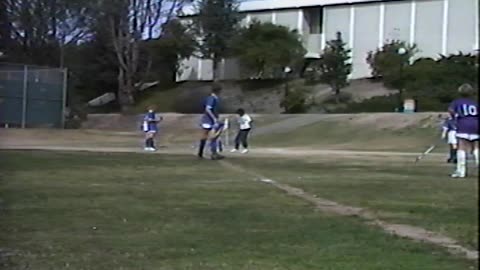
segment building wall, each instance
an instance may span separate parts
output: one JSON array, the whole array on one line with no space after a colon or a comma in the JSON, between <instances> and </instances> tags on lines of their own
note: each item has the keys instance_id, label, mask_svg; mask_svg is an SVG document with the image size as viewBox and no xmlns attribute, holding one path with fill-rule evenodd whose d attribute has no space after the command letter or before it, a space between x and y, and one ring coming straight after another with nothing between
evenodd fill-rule
<instances>
[{"instance_id":1,"label":"building wall","mask_svg":"<svg viewBox=\"0 0 480 270\"><path fill-rule=\"evenodd\" d=\"M380 27L379 23L380 15L380 4L372 5L362 5L354 7L353 31L352 29L350 39L352 51L352 61L353 67L351 75L352 78L357 78L367 76L371 73L369 66L366 63L366 59L369 51L378 47L379 43L379 35Z\"/></svg>"},{"instance_id":2,"label":"building wall","mask_svg":"<svg viewBox=\"0 0 480 270\"><path fill-rule=\"evenodd\" d=\"M435 58L442 54L455 53L459 51L467 53L478 48L478 0L412 0L408 1L380 2L324 7L325 40L329 40L334 38L337 31L341 32L344 39L352 50L352 58L353 70L351 75L352 79L370 76L371 71L365 60L368 52L373 50L392 40L402 40L418 46L419 51L416 57L428 57Z\"/></svg>"},{"instance_id":3,"label":"building wall","mask_svg":"<svg viewBox=\"0 0 480 270\"><path fill-rule=\"evenodd\" d=\"M248 13L244 22L248 22L255 18L263 22L270 22L298 30L304 35L303 39L309 55L314 55L324 48L327 41L335 38L337 31L341 32L344 40L352 50L352 59L353 69L351 79L361 78L370 76L371 72L366 60L368 52L373 50L392 40L400 40L417 44L419 51L416 57L437 57L441 54L456 53L460 51L467 53L479 48L479 24L478 13L479 5L478 0L405 0L401 1L377 2L326 6L317 9L321 14L321 20L316 21L314 8L275 10ZM211 65L208 61L195 59L188 59L184 64L190 66L190 72L186 72L178 80L188 80L195 78L202 80L208 80L212 79ZM224 65L225 70L219 74L226 79L234 79L240 76L240 70L236 61L232 60L227 60Z\"/></svg>"},{"instance_id":4,"label":"building wall","mask_svg":"<svg viewBox=\"0 0 480 270\"><path fill-rule=\"evenodd\" d=\"M291 29L297 29L298 27L298 10L279 10L281 11L276 11L276 22L274 23L288 27Z\"/></svg>"},{"instance_id":5,"label":"building wall","mask_svg":"<svg viewBox=\"0 0 480 270\"><path fill-rule=\"evenodd\" d=\"M384 21L383 28L383 37L381 37L381 43L390 41L395 40L402 40L410 42L411 24L411 8L412 4L411 1L404 1L400 2L389 2L384 4L384 13L383 17Z\"/></svg>"},{"instance_id":6,"label":"building wall","mask_svg":"<svg viewBox=\"0 0 480 270\"><path fill-rule=\"evenodd\" d=\"M469 51L473 49L479 49L479 19L478 15L479 9L479 4L478 0L450 0L448 4L449 9L447 15L448 19L447 32L447 53L455 53L459 51Z\"/></svg>"},{"instance_id":7,"label":"building wall","mask_svg":"<svg viewBox=\"0 0 480 270\"><path fill-rule=\"evenodd\" d=\"M257 20L263 23L270 22L272 22L272 11L265 11L263 12L259 12L249 13L249 16L250 14L252 20Z\"/></svg>"},{"instance_id":8,"label":"building wall","mask_svg":"<svg viewBox=\"0 0 480 270\"><path fill-rule=\"evenodd\" d=\"M414 40L413 42L417 44L420 51L417 55L417 57L435 57L442 52L442 39L443 9L443 0L423 0L416 2L414 34Z\"/></svg>"}]
</instances>

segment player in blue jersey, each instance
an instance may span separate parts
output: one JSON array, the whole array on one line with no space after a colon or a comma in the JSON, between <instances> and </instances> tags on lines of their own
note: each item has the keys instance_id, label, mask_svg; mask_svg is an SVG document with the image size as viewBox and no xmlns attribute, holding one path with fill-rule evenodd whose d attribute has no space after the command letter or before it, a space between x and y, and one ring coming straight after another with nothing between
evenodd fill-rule
<instances>
[{"instance_id":1,"label":"player in blue jersey","mask_svg":"<svg viewBox=\"0 0 480 270\"><path fill-rule=\"evenodd\" d=\"M223 147L222 148L221 135L224 130L225 126L220 120L218 123L213 129L210 135L210 141L211 159L213 160L217 160L225 158L217 153L221 152Z\"/></svg>"},{"instance_id":2,"label":"player in blue jersey","mask_svg":"<svg viewBox=\"0 0 480 270\"><path fill-rule=\"evenodd\" d=\"M450 105L448 111L456 121L457 131L456 136L458 140L457 161L457 169L451 176L455 178L462 178L466 177L467 169L466 163L467 161L467 153L472 152L477 166L479 163L479 151L478 147L479 131L478 115L479 111L478 103L469 97L475 92L472 86L468 84L464 84L458 88L461 97L453 101Z\"/></svg>"},{"instance_id":3,"label":"player in blue jersey","mask_svg":"<svg viewBox=\"0 0 480 270\"><path fill-rule=\"evenodd\" d=\"M144 117L142 124L142 129L145 134L145 146L144 150L147 151L156 151L155 142L155 136L158 132L158 123L162 121L163 119L162 117L158 118L155 112L153 107L149 107L148 111L147 112Z\"/></svg>"},{"instance_id":4,"label":"player in blue jersey","mask_svg":"<svg viewBox=\"0 0 480 270\"><path fill-rule=\"evenodd\" d=\"M447 161L449 163L457 163L457 149L458 141L456 137L456 131L457 129L455 120L450 114L444 121L442 127L442 139L447 141L448 144L450 149L449 157Z\"/></svg>"},{"instance_id":5,"label":"player in blue jersey","mask_svg":"<svg viewBox=\"0 0 480 270\"><path fill-rule=\"evenodd\" d=\"M219 124L218 117L219 119L219 95L221 91L221 87L218 85L214 85L212 88L211 94L205 99L204 104L204 112L201 119L201 136L200 143L198 151L198 157L203 158L204 149L207 141L209 137L209 133ZM215 156L219 154L217 153Z\"/></svg>"}]
</instances>

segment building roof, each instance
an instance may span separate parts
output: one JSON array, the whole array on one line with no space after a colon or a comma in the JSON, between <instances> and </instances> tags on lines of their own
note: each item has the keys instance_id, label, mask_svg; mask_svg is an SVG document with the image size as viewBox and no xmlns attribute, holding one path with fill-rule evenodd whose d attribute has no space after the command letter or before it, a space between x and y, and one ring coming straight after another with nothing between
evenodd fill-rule
<instances>
[{"instance_id":1,"label":"building roof","mask_svg":"<svg viewBox=\"0 0 480 270\"><path fill-rule=\"evenodd\" d=\"M239 10L242 12L268 10L291 9L304 7L325 6L332 5L351 4L369 2L373 2L386 1L384 0L249 0L247 1L243 1L240 3ZM188 5L183 8L183 16L188 16L195 15L195 10L193 5Z\"/></svg>"}]
</instances>

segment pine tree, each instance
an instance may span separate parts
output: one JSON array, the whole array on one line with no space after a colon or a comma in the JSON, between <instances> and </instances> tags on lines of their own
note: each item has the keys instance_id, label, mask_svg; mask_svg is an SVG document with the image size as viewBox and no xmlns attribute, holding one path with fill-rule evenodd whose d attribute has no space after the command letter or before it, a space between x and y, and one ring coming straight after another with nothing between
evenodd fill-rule
<instances>
[{"instance_id":1,"label":"pine tree","mask_svg":"<svg viewBox=\"0 0 480 270\"><path fill-rule=\"evenodd\" d=\"M324 50L321 60L319 61L320 81L329 85L332 89L335 95L337 104L339 101L340 90L348 85L348 77L352 70L352 65L350 62L351 57L350 54L351 50L346 48L346 43L342 39L341 33L337 31L336 39L328 41Z\"/></svg>"},{"instance_id":2,"label":"pine tree","mask_svg":"<svg viewBox=\"0 0 480 270\"><path fill-rule=\"evenodd\" d=\"M194 27L199 38L199 48L204 58L213 60L213 72L214 80L216 80L218 75L218 63L229 54L229 44L238 31L240 22L242 17L238 10L238 0L200 0L196 7L198 14L194 19Z\"/></svg>"}]
</instances>

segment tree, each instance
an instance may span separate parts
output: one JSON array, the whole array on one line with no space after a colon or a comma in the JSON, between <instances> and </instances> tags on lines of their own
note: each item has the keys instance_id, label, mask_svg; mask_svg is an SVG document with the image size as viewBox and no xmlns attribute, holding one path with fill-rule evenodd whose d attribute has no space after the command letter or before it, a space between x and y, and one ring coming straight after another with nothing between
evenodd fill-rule
<instances>
[{"instance_id":1,"label":"tree","mask_svg":"<svg viewBox=\"0 0 480 270\"><path fill-rule=\"evenodd\" d=\"M337 32L336 39L328 41L324 50L321 58L318 62L318 70L320 73L320 81L329 85L332 89L335 95L337 104L339 102L340 90L348 85L348 77L352 70L352 66L350 62L351 57L350 54L351 50L346 48L346 44L343 40L340 32Z\"/></svg>"},{"instance_id":2,"label":"tree","mask_svg":"<svg viewBox=\"0 0 480 270\"><path fill-rule=\"evenodd\" d=\"M0 1L0 53L4 53L10 45L11 37L11 25L7 11L7 2L5 1Z\"/></svg>"},{"instance_id":3,"label":"tree","mask_svg":"<svg viewBox=\"0 0 480 270\"><path fill-rule=\"evenodd\" d=\"M111 1L100 2L101 17L106 18L108 22L114 49L117 57L118 67L118 98L123 109L127 109L129 106L134 104L135 98L135 94L143 82L144 67L140 66L141 60L141 43L145 41L145 33L147 38L152 38L155 32L159 32L160 38L163 33L163 29L157 29L160 22L167 23L172 19L185 2L184 0L131 0Z\"/></svg>"},{"instance_id":4,"label":"tree","mask_svg":"<svg viewBox=\"0 0 480 270\"><path fill-rule=\"evenodd\" d=\"M404 76L405 92L411 97L421 101L423 103L428 100L432 102L436 102L447 106L452 100L458 96L457 88L464 83L468 83L475 87L478 87L478 68L475 55L458 53L453 55L446 56L442 56L437 60L429 58L421 58L416 60L413 64L405 68Z\"/></svg>"},{"instance_id":5,"label":"tree","mask_svg":"<svg viewBox=\"0 0 480 270\"><path fill-rule=\"evenodd\" d=\"M370 65L372 72L372 76L375 78L381 79L386 87L397 89L401 92L404 87L403 80L403 69L410 64L410 62L413 57L418 51L416 45L410 45L404 41L394 40L383 45L382 47L368 53L366 61ZM402 54L402 50L404 50Z\"/></svg>"},{"instance_id":6,"label":"tree","mask_svg":"<svg viewBox=\"0 0 480 270\"><path fill-rule=\"evenodd\" d=\"M7 18L8 23L2 25L3 32L8 33L9 43L8 49L12 60L27 63L54 66L63 66L63 47L77 43L88 35L89 29L88 25L91 18L88 14L91 9L90 0L3 0L0 15Z\"/></svg>"},{"instance_id":7,"label":"tree","mask_svg":"<svg viewBox=\"0 0 480 270\"><path fill-rule=\"evenodd\" d=\"M268 77L272 77L282 71L285 66L299 66L303 59L306 52L300 37L296 31L290 31L287 27L271 24L273 23L262 23L255 21L247 27L241 30L239 34L234 40L232 46L234 54L238 58L243 69L244 73L260 78Z\"/></svg>"},{"instance_id":8,"label":"tree","mask_svg":"<svg viewBox=\"0 0 480 270\"><path fill-rule=\"evenodd\" d=\"M177 73L181 72L180 67L180 61L189 57L193 54L196 48L197 44L194 36L180 21L175 19L167 23L162 27L164 30L161 38L152 39L145 42L146 52L152 57L144 64L151 65L147 73L153 73L156 78L161 78L161 81L175 82ZM146 74L147 79L151 74Z\"/></svg>"},{"instance_id":9,"label":"tree","mask_svg":"<svg viewBox=\"0 0 480 270\"><path fill-rule=\"evenodd\" d=\"M117 74L118 70L117 60L111 39L110 33L104 23L94 26L92 37L87 41L75 46L67 46L65 49L65 62L69 69L69 85L77 98L79 102L86 102L93 98L108 92L115 92L118 88Z\"/></svg>"},{"instance_id":10,"label":"tree","mask_svg":"<svg viewBox=\"0 0 480 270\"><path fill-rule=\"evenodd\" d=\"M199 39L199 47L202 57L213 61L213 78L215 82L218 77L218 64L221 60L229 55L230 43L233 37L235 36L239 29L239 24L242 18L242 17L238 10L238 0L199 0L195 7L198 15L193 20L193 24L196 34Z\"/></svg>"}]
</instances>

